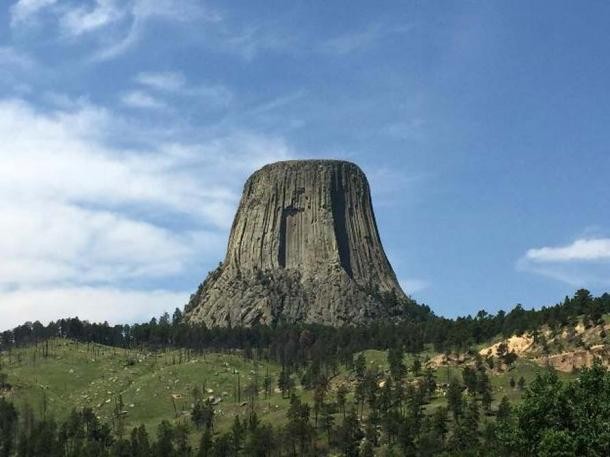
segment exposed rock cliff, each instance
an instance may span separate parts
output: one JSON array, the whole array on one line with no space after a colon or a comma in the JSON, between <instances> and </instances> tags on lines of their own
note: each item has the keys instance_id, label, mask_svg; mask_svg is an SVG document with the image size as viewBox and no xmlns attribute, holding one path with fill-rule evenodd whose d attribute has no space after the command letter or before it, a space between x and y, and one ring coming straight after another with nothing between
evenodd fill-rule
<instances>
[{"instance_id":1,"label":"exposed rock cliff","mask_svg":"<svg viewBox=\"0 0 610 457\"><path fill-rule=\"evenodd\" d=\"M202 321L209 326L268 324L280 322L313 322L331 325L358 324L374 319L400 317L405 315L405 306L409 301L401 289L384 252L378 233L367 179L359 167L349 162L329 160L308 160L279 162L265 166L248 179L231 231L226 258L216 271L211 273L187 306L187 320Z\"/></svg>"}]
</instances>

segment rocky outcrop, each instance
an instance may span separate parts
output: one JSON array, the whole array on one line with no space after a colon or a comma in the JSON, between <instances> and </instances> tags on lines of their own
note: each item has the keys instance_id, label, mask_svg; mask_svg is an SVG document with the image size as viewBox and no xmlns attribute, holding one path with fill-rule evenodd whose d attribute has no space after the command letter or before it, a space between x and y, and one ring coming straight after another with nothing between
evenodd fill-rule
<instances>
[{"instance_id":1,"label":"rocky outcrop","mask_svg":"<svg viewBox=\"0 0 610 457\"><path fill-rule=\"evenodd\" d=\"M349 162L329 160L282 161L268 165L253 174L246 182L240 204L231 231L226 258L216 271L212 272L192 297L186 309L186 319L192 322L204 321L208 326L247 326L259 323L297 322L320 323L329 325L360 324L373 319L398 318L405 316L405 305L409 300L402 291L382 247L374 216L368 182L360 168Z\"/></svg>"}]
</instances>

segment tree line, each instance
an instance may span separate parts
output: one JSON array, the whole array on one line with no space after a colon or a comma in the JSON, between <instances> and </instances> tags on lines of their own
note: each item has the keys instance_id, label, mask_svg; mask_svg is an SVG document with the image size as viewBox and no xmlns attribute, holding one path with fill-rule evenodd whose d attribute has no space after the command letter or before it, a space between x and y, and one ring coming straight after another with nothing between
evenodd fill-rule
<instances>
[{"instance_id":1,"label":"tree line","mask_svg":"<svg viewBox=\"0 0 610 457\"><path fill-rule=\"evenodd\" d=\"M420 307L414 319L392 322L376 321L366 326L333 328L321 325L286 325L222 328L208 328L202 324L193 325L185 323L182 310L176 309L171 317L166 313L145 323L130 325L110 325L106 323L92 323L75 318L63 319L44 325L39 322L28 322L13 329L0 333L0 350L6 351L13 347L42 342L50 338L67 338L82 342L89 342L125 348L144 347L153 349L158 348L179 347L197 350L242 350L257 353L283 364L300 365L313 357L335 358L339 361L363 349L385 349L399 345L408 353L419 353L426 344L432 344L437 352L464 351L470 347L500 335L508 336L538 329L544 324L556 330L576 324L578 316L583 316L585 325L598 325L604 313L610 313L610 294L593 297L589 291L581 289L557 305L528 310L517 304L510 312L500 311L494 315L481 310L475 315L449 319L436 316L426 307Z\"/></svg>"}]
</instances>

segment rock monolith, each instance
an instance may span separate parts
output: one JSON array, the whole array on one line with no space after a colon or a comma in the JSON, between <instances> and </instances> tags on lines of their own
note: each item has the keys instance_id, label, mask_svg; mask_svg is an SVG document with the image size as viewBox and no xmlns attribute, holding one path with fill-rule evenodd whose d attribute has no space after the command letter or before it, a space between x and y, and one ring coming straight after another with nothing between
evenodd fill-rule
<instances>
[{"instance_id":1,"label":"rock monolith","mask_svg":"<svg viewBox=\"0 0 610 457\"><path fill-rule=\"evenodd\" d=\"M247 180L232 227L225 259L203 282L186 307L186 319L191 322L203 322L208 326L250 326L258 323L265 324L304 322L336 326L365 323L377 319L398 319L405 317L406 306L411 301L403 292L383 249L374 215L368 181L361 169L353 163L335 160L296 160L270 164L257 171Z\"/></svg>"}]
</instances>

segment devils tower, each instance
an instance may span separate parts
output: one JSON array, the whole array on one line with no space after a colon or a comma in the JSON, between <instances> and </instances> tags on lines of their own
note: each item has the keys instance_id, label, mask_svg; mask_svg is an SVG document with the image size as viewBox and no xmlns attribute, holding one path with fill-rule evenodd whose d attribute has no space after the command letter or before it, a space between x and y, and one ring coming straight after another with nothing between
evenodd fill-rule
<instances>
[{"instance_id":1,"label":"devils tower","mask_svg":"<svg viewBox=\"0 0 610 457\"><path fill-rule=\"evenodd\" d=\"M382 247L373 210L367 177L358 166L349 162L333 160L296 160L269 164L252 174L245 184L242 197L232 227L225 259L203 282L186 307L186 319L191 322L203 322L209 326L245 326L286 322L318 323L335 326L365 323L375 319L390 319L404 317L409 300L402 290Z\"/></svg>"}]
</instances>

